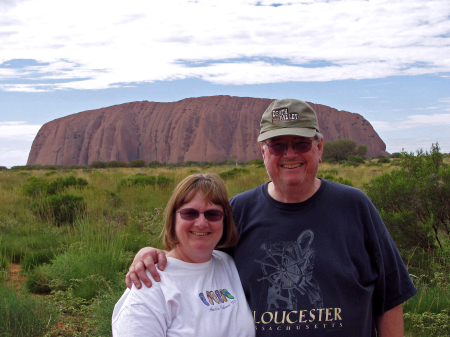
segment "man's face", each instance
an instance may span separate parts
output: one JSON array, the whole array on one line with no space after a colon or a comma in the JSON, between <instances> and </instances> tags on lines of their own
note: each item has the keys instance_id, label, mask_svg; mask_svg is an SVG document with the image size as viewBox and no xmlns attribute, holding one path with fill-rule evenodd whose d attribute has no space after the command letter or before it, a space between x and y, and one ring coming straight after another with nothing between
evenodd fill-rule
<instances>
[{"instance_id":1,"label":"man's face","mask_svg":"<svg viewBox=\"0 0 450 337\"><path fill-rule=\"evenodd\" d=\"M314 184L323 151L323 138L318 142L309 138L294 136L281 136L269 139L260 144L265 166L270 177L276 188L282 190L291 186L298 186L302 185L302 188L308 188ZM285 152L280 154L270 149L270 145L278 145L277 141L287 142L289 148ZM310 147L301 143L307 143L311 143ZM298 150L294 151L293 144Z\"/></svg>"}]
</instances>

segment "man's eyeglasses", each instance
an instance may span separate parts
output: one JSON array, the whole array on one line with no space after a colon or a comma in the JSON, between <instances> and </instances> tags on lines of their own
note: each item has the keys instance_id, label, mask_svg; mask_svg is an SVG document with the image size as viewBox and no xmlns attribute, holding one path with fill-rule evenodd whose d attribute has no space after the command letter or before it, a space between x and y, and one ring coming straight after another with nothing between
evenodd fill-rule
<instances>
[{"instance_id":1,"label":"man's eyeglasses","mask_svg":"<svg viewBox=\"0 0 450 337\"><path fill-rule=\"evenodd\" d=\"M289 144L291 142L282 139L278 139L280 140L275 140L265 143L269 149L269 153L274 156L281 156L286 154L288 150ZM314 138L297 138L299 139L294 139L291 143L293 151L298 154L307 152L311 150Z\"/></svg>"},{"instance_id":2,"label":"man's eyeglasses","mask_svg":"<svg viewBox=\"0 0 450 337\"><path fill-rule=\"evenodd\" d=\"M180 214L181 219L185 220L190 221L197 219L199 217L200 213L203 213L206 220L211 221L220 221L223 217L224 213L222 211L214 209L208 210L204 212L201 212L195 209L191 208L186 208L176 211L176 212Z\"/></svg>"}]
</instances>

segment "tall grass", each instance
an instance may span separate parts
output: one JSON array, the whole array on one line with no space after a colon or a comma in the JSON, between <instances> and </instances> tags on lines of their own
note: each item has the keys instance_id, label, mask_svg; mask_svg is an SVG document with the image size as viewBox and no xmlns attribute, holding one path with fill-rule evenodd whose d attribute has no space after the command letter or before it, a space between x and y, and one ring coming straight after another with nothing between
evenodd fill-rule
<instances>
[{"instance_id":1,"label":"tall grass","mask_svg":"<svg viewBox=\"0 0 450 337\"><path fill-rule=\"evenodd\" d=\"M54 309L48 304L38 299L32 298L24 294L18 293L13 289L0 285L0 292L2 295L0 299L0 336L8 337L12 336L19 337L41 337L55 325L57 317Z\"/></svg>"}]
</instances>

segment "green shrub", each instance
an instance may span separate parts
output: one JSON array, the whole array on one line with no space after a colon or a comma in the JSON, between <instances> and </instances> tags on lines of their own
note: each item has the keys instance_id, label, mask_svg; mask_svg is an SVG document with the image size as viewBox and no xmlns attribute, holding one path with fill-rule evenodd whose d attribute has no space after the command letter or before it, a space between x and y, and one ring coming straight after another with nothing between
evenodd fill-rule
<instances>
[{"instance_id":1,"label":"green shrub","mask_svg":"<svg viewBox=\"0 0 450 337\"><path fill-rule=\"evenodd\" d=\"M426 312L421 314L415 313L405 313L404 318L405 328L415 336L438 337L446 337L450 336L450 316L448 308L447 310L443 310L439 313Z\"/></svg>"},{"instance_id":2,"label":"green shrub","mask_svg":"<svg viewBox=\"0 0 450 337\"><path fill-rule=\"evenodd\" d=\"M36 267L37 268L31 269L28 273L27 271L26 287L28 291L34 294L49 294L51 291L49 279L48 274L49 265L44 264Z\"/></svg>"},{"instance_id":3,"label":"green shrub","mask_svg":"<svg viewBox=\"0 0 450 337\"><path fill-rule=\"evenodd\" d=\"M29 271L39 265L50 262L54 255L54 253L51 249L45 248L44 249L32 250L31 252L27 252L23 258L21 262L21 266L23 271Z\"/></svg>"},{"instance_id":4,"label":"green shrub","mask_svg":"<svg viewBox=\"0 0 450 337\"><path fill-rule=\"evenodd\" d=\"M247 169L241 168L233 168L233 169L219 173L220 178L221 178L224 180L231 178L244 173L248 173L251 172Z\"/></svg>"},{"instance_id":5,"label":"green shrub","mask_svg":"<svg viewBox=\"0 0 450 337\"><path fill-rule=\"evenodd\" d=\"M167 165L165 163L161 163L155 160L153 161L151 161L148 165L148 167L155 168L157 168L162 167Z\"/></svg>"},{"instance_id":6,"label":"green shrub","mask_svg":"<svg viewBox=\"0 0 450 337\"><path fill-rule=\"evenodd\" d=\"M416 155L403 152L400 161L400 169L395 169L376 178L364 186L368 195L378 209L383 211L382 216L389 230L405 238L397 238L402 242L409 242L412 247L417 246L424 249L434 249L434 242L430 242L430 235L434 234L434 238L440 248L444 248L439 237L439 231L450 232L450 167L443 163L443 156L438 145L432 144L430 153L418 150ZM411 241L414 235L416 241ZM430 234L425 235L426 231Z\"/></svg>"},{"instance_id":7,"label":"green shrub","mask_svg":"<svg viewBox=\"0 0 450 337\"><path fill-rule=\"evenodd\" d=\"M380 164L386 163L390 163L390 162L389 158L379 158L377 162Z\"/></svg>"},{"instance_id":8,"label":"green shrub","mask_svg":"<svg viewBox=\"0 0 450 337\"><path fill-rule=\"evenodd\" d=\"M350 155L348 157L348 162L353 163L364 164L365 162L365 161L362 157Z\"/></svg>"},{"instance_id":9,"label":"green shrub","mask_svg":"<svg viewBox=\"0 0 450 337\"><path fill-rule=\"evenodd\" d=\"M174 183L174 179L167 177L163 175L158 175L156 180L156 184L161 187L166 187L172 185Z\"/></svg>"},{"instance_id":10,"label":"green shrub","mask_svg":"<svg viewBox=\"0 0 450 337\"><path fill-rule=\"evenodd\" d=\"M53 221L59 226L64 223L73 223L77 214L81 214L85 212L86 208L86 204L84 201L82 196L77 196L69 194L63 194L59 195L52 195L47 197L40 201L37 201L32 204L32 207L35 212L42 220Z\"/></svg>"},{"instance_id":11,"label":"green shrub","mask_svg":"<svg viewBox=\"0 0 450 337\"><path fill-rule=\"evenodd\" d=\"M2 271L6 271L8 266L10 262L10 260L8 256L1 251L0 260L0 272Z\"/></svg>"},{"instance_id":12,"label":"green shrub","mask_svg":"<svg viewBox=\"0 0 450 337\"><path fill-rule=\"evenodd\" d=\"M347 160L349 155L354 155L358 154L357 149L358 144L354 141L349 139L339 139L334 141L327 141L323 146L323 160L329 162L339 162L343 160Z\"/></svg>"},{"instance_id":13,"label":"green shrub","mask_svg":"<svg viewBox=\"0 0 450 337\"><path fill-rule=\"evenodd\" d=\"M88 165L92 168L106 168L107 166L106 162L99 161L95 161Z\"/></svg>"},{"instance_id":14,"label":"green shrub","mask_svg":"<svg viewBox=\"0 0 450 337\"><path fill-rule=\"evenodd\" d=\"M115 168L124 167L128 167L128 164L122 161L110 161L106 163L106 167L109 168Z\"/></svg>"},{"instance_id":15,"label":"green shrub","mask_svg":"<svg viewBox=\"0 0 450 337\"><path fill-rule=\"evenodd\" d=\"M142 174L137 174L132 177L126 178L122 178L118 183L118 188L138 186L142 186L155 185L156 181L156 177L154 176L149 176Z\"/></svg>"},{"instance_id":16,"label":"green shrub","mask_svg":"<svg viewBox=\"0 0 450 337\"><path fill-rule=\"evenodd\" d=\"M82 188L88 185L88 183L86 179L82 178L76 178L76 177L72 175L68 177L60 177L58 178L54 181L49 184L48 183L47 194L52 195L63 192L65 188L71 187Z\"/></svg>"},{"instance_id":17,"label":"green shrub","mask_svg":"<svg viewBox=\"0 0 450 337\"><path fill-rule=\"evenodd\" d=\"M59 173L57 171L53 170L45 173L46 176L50 176Z\"/></svg>"},{"instance_id":18,"label":"green shrub","mask_svg":"<svg viewBox=\"0 0 450 337\"><path fill-rule=\"evenodd\" d=\"M132 167L136 168L141 167L145 167L147 166L147 162L146 164L145 160L141 159L137 159L130 161L128 165L130 166L128 167Z\"/></svg>"},{"instance_id":19,"label":"green shrub","mask_svg":"<svg viewBox=\"0 0 450 337\"><path fill-rule=\"evenodd\" d=\"M29 196L35 197L41 195L46 195L48 190L48 183L45 179L41 178L34 177L30 177L27 184L25 184L22 188L22 193Z\"/></svg>"},{"instance_id":20,"label":"green shrub","mask_svg":"<svg viewBox=\"0 0 450 337\"><path fill-rule=\"evenodd\" d=\"M44 335L56 324L57 318L54 310L49 305L38 299L19 294L13 289L1 286L0 293L2 294L0 300L0 336L31 337L40 337Z\"/></svg>"},{"instance_id":21,"label":"green shrub","mask_svg":"<svg viewBox=\"0 0 450 337\"><path fill-rule=\"evenodd\" d=\"M263 167L264 163L263 159L257 158L252 160L249 163L252 165L260 166L262 165Z\"/></svg>"},{"instance_id":22,"label":"green shrub","mask_svg":"<svg viewBox=\"0 0 450 337\"><path fill-rule=\"evenodd\" d=\"M90 300L102 292L111 280L116 278L120 272L123 280L124 272L131 262L132 257L124 253L122 247L115 247L114 242L99 242L96 244L90 243L73 245L63 254L58 255L53 259L51 264L42 266L35 268L36 274L41 273L41 284L49 284L51 290L59 290L66 291L70 289L75 297Z\"/></svg>"},{"instance_id":23,"label":"green shrub","mask_svg":"<svg viewBox=\"0 0 450 337\"><path fill-rule=\"evenodd\" d=\"M346 185L351 186L353 187L353 183L350 180L339 177L327 176L325 179L342 184ZM329 178L331 179L327 179L327 177Z\"/></svg>"},{"instance_id":24,"label":"green shrub","mask_svg":"<svg viewBox=\"0 0 450 337\"><path fill-rule=\"evenodd\" d=\"M8 168L4 166L0 166L0 171L4 171L8 170Z\"/></svg>"}]
</instances>

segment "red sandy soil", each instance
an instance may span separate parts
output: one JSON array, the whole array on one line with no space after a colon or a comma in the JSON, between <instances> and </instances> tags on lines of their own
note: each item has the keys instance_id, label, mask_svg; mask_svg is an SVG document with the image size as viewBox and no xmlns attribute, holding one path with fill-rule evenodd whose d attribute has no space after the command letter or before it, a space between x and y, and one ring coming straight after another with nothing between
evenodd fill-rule
<instances>
[{"instance_id":1,"label":"red sandy soil","mask_svg":"<svg viewBox=\"0 0 450 337\"><path fill-rule=\"evenodd\" d=\"M21 289L22 285L26 282L26 278L21 272L21 268L20 264L10 264L8 270L8 284L11 285L18 290Z\"/></svg>"}]
</instances>

